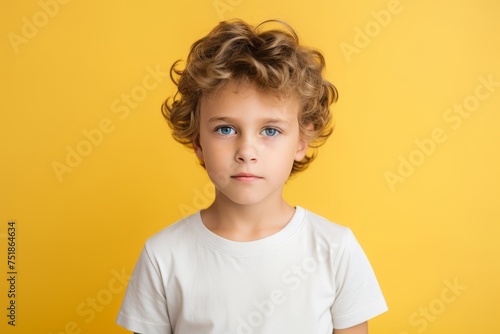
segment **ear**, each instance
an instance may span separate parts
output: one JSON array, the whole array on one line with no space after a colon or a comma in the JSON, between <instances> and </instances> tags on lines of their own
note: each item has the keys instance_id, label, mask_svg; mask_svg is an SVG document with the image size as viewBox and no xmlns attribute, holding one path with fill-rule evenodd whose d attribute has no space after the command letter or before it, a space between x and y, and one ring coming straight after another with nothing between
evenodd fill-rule
<instances>
[{"instance_id":1,"label":"ear","mask_svg":"<svg viewBox=\"0 0 500 334\"><path fill-rule=\"evenodd\" d=\"M200 143L199 136L193 141L193 148L195 152L196 155L200 161L204 161L204 157L203 150Z\"/></svg>"},{"instance_id":2,"label":"ear","mask_svg":"<svg viewBox=\"0 0 500 334\"><path fill-rule=\"evenodd\" d=\"M297 161L301 161L305 156L309 147L309 141L303 133L301 133L300 136L299 142L294 160ZM311 123L306 126L305 125L305 130L310 131L314 128L312 123Z\"/></svg>"}]
</instances>

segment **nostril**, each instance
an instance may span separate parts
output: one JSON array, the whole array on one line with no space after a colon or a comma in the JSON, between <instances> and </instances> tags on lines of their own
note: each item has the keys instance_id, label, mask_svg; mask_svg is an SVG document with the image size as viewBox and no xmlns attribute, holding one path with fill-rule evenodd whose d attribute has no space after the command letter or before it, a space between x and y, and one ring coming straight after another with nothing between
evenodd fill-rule
<instances>
[{"instance_id":1,"label":"nostril","mask_svg":"<svg viewBox=\"0 0 500 334\"><path fill-rule=\"evenodd\" d=\"M245 142L245 143L238 147L235 153L234 159L240 163L256 162L258 160L258 156L256 148L251 144L247 142Z\"/></svg>"}]
</instances>

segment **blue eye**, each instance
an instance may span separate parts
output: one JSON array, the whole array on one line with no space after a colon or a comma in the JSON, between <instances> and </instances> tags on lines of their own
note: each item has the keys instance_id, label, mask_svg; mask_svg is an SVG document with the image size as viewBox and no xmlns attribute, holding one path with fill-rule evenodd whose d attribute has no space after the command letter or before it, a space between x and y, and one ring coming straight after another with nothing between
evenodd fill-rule
<instances>
[{"instance_id":1,"label":"blue eye","mask_svg":"<svg viewBox=\"0 0 500 334\"><path fill-rule=\"evenodd\" d=\"M280 132L276 129L274 128L266 128L261 132L266 136L273 137L279 135Z\"/></svg>"},{"instance_id":2,"label":"blue eye","mask_svg":"<svg viewBox=\"0 0 500 334\"><path fill-rule=\"evenodd\" d=\"M228 135L235 134L235 133L234 129L228 126L221 126L216 129L216 133L217 132L222 135Z\"/></svg>"}]
</instances>

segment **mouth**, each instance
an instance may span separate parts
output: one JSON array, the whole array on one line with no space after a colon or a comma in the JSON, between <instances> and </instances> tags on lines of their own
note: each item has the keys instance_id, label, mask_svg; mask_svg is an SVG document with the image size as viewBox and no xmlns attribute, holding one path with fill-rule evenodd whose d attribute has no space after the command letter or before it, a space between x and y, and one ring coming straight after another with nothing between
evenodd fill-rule
<instances>
[{"instance_id":1,"label":"mouth","mask_svg":"<svg viewBox=\"0 0 500 334\"><path fill-rule=\"evenodd\" d=\"M263 178L262 177L249 173L238 173L240 174L232 175L231 178L242 182L253 182Z\"/></svg>"}]
</instances>

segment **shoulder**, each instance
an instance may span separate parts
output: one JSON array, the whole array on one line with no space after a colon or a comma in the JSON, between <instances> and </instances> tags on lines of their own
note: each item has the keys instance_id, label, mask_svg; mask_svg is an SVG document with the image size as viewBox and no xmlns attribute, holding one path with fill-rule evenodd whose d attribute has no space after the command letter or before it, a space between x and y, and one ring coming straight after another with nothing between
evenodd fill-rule
<instances>
[{"instance_id":1,"label":"shoulder","mask_svg":"<svg viewBox=\"0 0 500 334\"><path fill-rule=\"evenodd\" d=\"M349 227L336 223L322 216L307 210L305 210L305 218L304 225L305 235L315 244L317 248L335 254L335 258L339 259L344 256L346 252L349 253L356 248L360 246L355 236Z\"/></svg>"},{"instance_id":2,"label":"shoulder","mask_svg":"<svg viewBox=\"0 0 500 334\"><path fill-rule=\"evenodd\" d=\"M312 212L306 209L302 209L305 211L305 227L313 233L327 237L333 240L341 241L347 236L352 233L349 227L344 226L334 222L318 214Z\"/></svg>"},{"instance_id":3,"label":"shoulder","mask_svg":"<svg viewBox=\"0 0 500 334\"><path fill-rule=\"evenodd\" d=\"M151 252L162 252L171 249L176 249L177 246L188 243L194 239L194 232L193 225L197 218L198 213L196 213L179 220L159 231L147 239L145 243L146 249Z\"/></svg>"}]
</instances>

